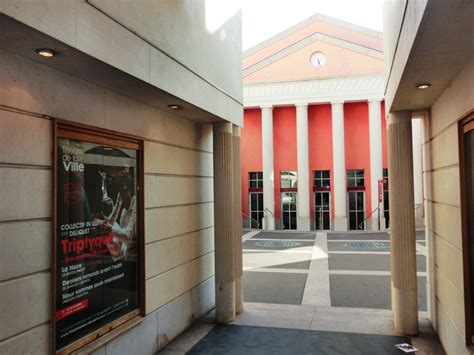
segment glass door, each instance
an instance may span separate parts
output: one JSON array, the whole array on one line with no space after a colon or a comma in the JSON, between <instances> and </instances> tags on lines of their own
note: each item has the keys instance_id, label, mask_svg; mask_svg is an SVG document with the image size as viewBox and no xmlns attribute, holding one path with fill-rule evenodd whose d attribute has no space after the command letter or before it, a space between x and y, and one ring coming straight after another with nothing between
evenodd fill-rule
<instances>
[{"instance_id":1,"label":"glass door","mask_svg":"<svg viewBox=\"0 0 474 355\"><path fill-rule=\"evenodd\" d=\"M286 192L281 194L282 218L282 225L283 229L292 230L297 230L297 202L296 200L297 196L297 192Z\"/></svg>"},{"instance_id":2,"label":"glass door","mask_svg":"<svg viewBox=\"0 0 474 355\"><path fill-rule=\"evenodd\" d=\"M349 221L349 230L365 230L365 223L364 219L365 213L365 191L348 191Z\"/></svg>"},{"instance_id":3,"label":"glass door","mask_svg":"<svg viewBox=\"0 0 474 355\"><path fill-rule=\"evenodd\" d=\"M315 220L316 230L331 230L331 220L330 197L330 191L319 191L314 193L314 204Z\"/></svg>"},{"instance_id":4,"label":"glass door","mask_svg":"<svg viewBox=\"0 0 474 355\"><path fill-rule=\"evenodd\" d=\"M255 228L262 229L262 219L264 215L263 198L263 192L249 192L249 207L251 220L250 221L250 227Z\"/></svg>"}]
</instances>

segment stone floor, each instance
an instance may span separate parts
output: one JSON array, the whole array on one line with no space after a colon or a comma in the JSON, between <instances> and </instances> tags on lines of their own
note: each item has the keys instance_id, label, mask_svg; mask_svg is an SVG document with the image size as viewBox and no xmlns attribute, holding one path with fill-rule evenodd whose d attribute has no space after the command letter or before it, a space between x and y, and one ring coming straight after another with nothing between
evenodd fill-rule
<instances>
[{"instance_id":1,"label":"stone floor","mask_svg":"<svg viewBox=\"0 0 474 355\"><path fill-rule=\"evenodd\" d=\"M393 346L400 342L410 342L420 350L416 354L444 354L443 350L427 319L424 287L426 275L424 257L423 232L418 233L417 237L420 320L420 333L418 337L406 338L395 337L390 308L390 296L389 239L387 233L315 233L269 232L260 233L256 231L244 234L244 289L245 309L230 326L215 326L213 311L159 353L166 354L256 354L279 353L283 354L310 353L332 354L381 353L404 353ZM279 351L273 344L279 344Z\"/></svg>"}]
</instances>

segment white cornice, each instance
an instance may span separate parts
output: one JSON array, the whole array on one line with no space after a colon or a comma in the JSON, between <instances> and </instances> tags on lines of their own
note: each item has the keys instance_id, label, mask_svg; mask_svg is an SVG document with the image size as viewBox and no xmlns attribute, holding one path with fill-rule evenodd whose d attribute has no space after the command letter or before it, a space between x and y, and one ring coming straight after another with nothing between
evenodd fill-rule
<instances>
[{"instance_id":1,"label":"white cornice","mask_svg":"<svg viewBox=\"0 0 474 355\"><path fill-rule=\"evenodd\" d=\"M320 14L315 14L310 17L281 32L258 44L243 52L243 58L255 53L260 50L273 43L285 37L294 32L307 26L316 21L320 21L332 24L368 35L373 37L382 39L383 37L382 32L367 28L334 18Z\"/></svg>"},{"instance_id":2,"label":"white cornice","mask_svg":"<svg viewBox=\"0 0 474 355\"><path fill-rule=\"evenodd\" d=\"M277 61L286 56L318 40L333 44L342 47L383 60L383 52L379 51L351 42L332 36L317 32L285 48L246 68L243 72L243 77L251 74L254 72L259 70L272 63Z\"/></svg>"},{"instance_id":3,"label":"white cornice","mask_svg":"<svg viewBox=\"0 0 474 355\"><path fill-rule=\"evenodd\" d=\"M378 100L384 97L384 77L382 73L373 75L361 76L343 77L309 80L253 84L244 85L244 107L276 106L338 102Z\"/></svg>"}]
</instances>

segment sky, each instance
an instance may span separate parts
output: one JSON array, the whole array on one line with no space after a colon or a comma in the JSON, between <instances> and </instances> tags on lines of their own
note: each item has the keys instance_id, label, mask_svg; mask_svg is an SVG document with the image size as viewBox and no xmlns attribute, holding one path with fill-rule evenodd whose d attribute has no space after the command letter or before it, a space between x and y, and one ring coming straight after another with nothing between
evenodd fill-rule
<instances>
[{"instance_id":1,"label":"sky","mask_svg":"<svg viewBox=\"0 0 474 355\"><path fill-rule=\"evenodd\" d=\"M380 31L382 31L382 0L241 0L242 12L242 40L243 50L248 49L257 44L303 20L317 13L325 15Z\"/></svg>"}]
</instances>

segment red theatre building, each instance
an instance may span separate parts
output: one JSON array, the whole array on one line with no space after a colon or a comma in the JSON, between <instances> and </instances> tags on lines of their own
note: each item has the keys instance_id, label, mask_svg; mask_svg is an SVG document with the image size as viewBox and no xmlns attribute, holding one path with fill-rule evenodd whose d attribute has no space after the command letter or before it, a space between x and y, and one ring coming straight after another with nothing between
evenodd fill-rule
<instances>
[{"instance_id":1,"label":"red theatre building","mask_svg":"<svg viewBox=\"0 0 474 355\"><path fill-rule=\"evenodd\" d=\"M243 216L249 226L266 229L324 230L378 230L389 226L387 170L386 129L384 102L384 69L382 33L321 15L315 15L246 51L243 56L244 104L244 127L242 131L242 200ZM415 183L415 192L422 182L420 167ZM421 153L421 145L413 151Z\"/></svg>"}]
</instances>

